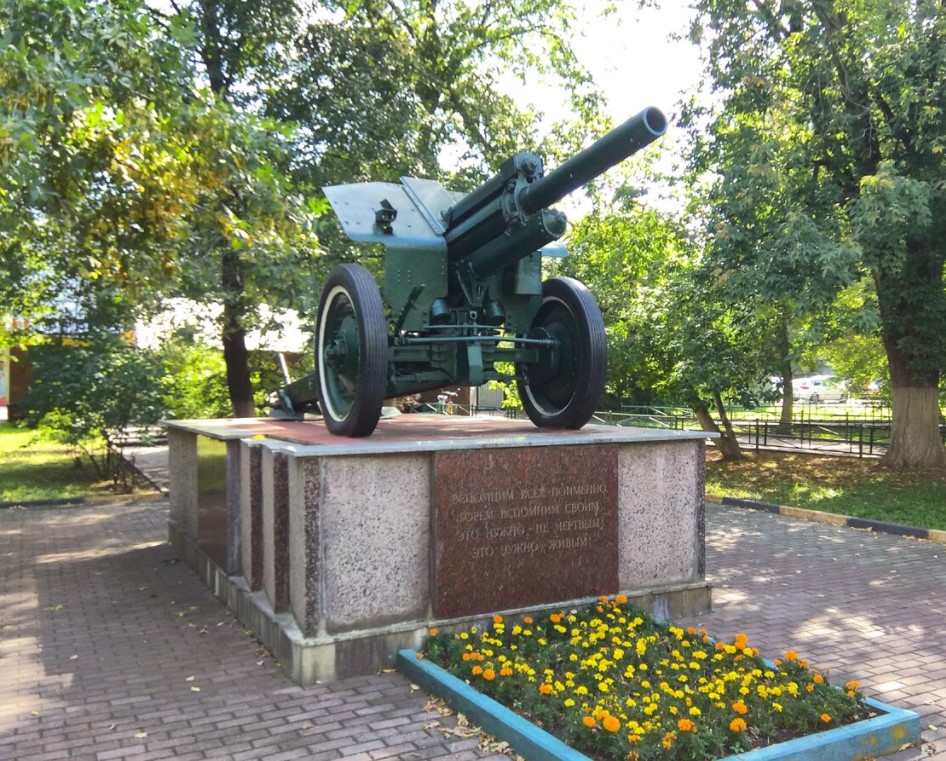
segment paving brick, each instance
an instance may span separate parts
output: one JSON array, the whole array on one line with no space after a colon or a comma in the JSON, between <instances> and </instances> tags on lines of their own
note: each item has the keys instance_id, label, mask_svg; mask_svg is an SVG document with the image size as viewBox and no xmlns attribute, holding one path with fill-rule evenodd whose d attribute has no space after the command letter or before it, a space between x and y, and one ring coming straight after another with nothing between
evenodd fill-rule
<instances>
[{"instance_id":1,"label":"paving brick","mask_svg":"<svg viewBox=\"0 0 946 761\"><path fill-rule=\"evenodd\" d=\"M0 512L4 551L0 556L0 610L17 612L0 645L4 668L0 675L0 758L45 761L60 759L223 761L278 758L337 759L504 759L480 750L475 739L451 742L450 736L422 728L433 717L450 727L455 720L424 711L427 697L396 674L370 675L307 688L293 685L259 653L256 644L166 544L167 503L131 501L114 505ZM742 630L769 658L793 648L819 667L830 668L832 681L860 680L866 692L920 712L927 746L897 754L892 761L946 761L946 632L942 591L946 586L946 550L941 545L791 519L753 511L710 505L707 509L707 572L714 589L714 612L680 623L705 625L716 636L729 637Z\"/></svg>"}]
</instances>

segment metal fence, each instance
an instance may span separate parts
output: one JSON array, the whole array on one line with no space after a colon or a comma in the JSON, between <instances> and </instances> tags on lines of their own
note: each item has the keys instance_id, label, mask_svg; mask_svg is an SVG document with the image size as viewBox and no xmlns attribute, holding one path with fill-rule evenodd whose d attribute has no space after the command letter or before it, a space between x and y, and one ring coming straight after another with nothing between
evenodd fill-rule
<instances>
[{"instance_id":1,"label":"metal fence","mask_svg":"<svg viewBox=\"0 0 946 761\"><path fill-rule=\"evenodd\" d=\"M877 458L886 453L890 440L890 409L887 404L859 405L855 410L842 405L797 405L789 426L780 424L780 407L744 409L734 408L727 410L738 440L743 447L756 450L769 449L853 456L861 458ZM669 430L701 430L700 423L690 408L622 405L620 410L596 412L591 422L622 427L642 427ZM423 411L465 415L485 415L518 419L527 418L523 410L472 407L449 403L424 405ZM946 426L941 426L941 432L946 442Z\"/></svg>"}]
</instances>

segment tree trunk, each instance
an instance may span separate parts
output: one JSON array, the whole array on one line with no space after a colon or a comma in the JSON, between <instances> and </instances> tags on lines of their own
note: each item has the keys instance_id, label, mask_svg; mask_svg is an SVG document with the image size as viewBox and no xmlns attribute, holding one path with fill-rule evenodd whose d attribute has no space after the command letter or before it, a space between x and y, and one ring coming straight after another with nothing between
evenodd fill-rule
<instances>
[{"instance_id":1,"label":"tree trunk","mask_svg":"<svg viewBox=\"0 0 946 761\"><path fill-rule=\"evenodd\" d=\"M940 411L938 403L939 373L933 369L922 373L911 368L910 358L901 347L921 342L923 337L915 335L909 329L917 322L911 304L905 300L893 298L889 295L883 279L876 277L878 300L883 321L882 336L890 371L892 387L892 408L891 441L887 454L882 459L883 464L894 469L915 468L946 470L946 452L940 431Z\"/></svg>"},{"instance_id":2,"label":"tree trunk","mask_svg":"<svg viewBox=\"0 0 946 761\"><path fill-rule=\"evenodd\" d=\"M243 305L244 294L241 267L238 255L229 246L225 246L222 256L221 279L225 295L224 303L222 337L227 383L234 417L252 417L256 414L248 362L249 356L245 341L246 333L241 320L246 311Z\"/></svg>"},{"instance_id":3,"label":"tree trunk","mask_svg":"<svg viewBox=\"0 0 946 761\"><path fill-rule=\"evenodd\" d=\"M787 321L783 315L779 322L778 333L776 338L781 367L782 385L782 391L783 395L779 422L776 431L781 434L792 434L793 404L793 373Z\"/></svg>"},{"instance_id":4,"label":"tree trunk","mask_svg":"<svg viewBox=\"0 0 946 761\"><path fill-rule=\"evenodd\" d=\"M719 434L719 438L714 440L714 445L719 449L725 461L735 461L743 459L742 453L739 444L734 435L728 417L723 409L722 416L726 430L722 432L711 414L707 405L701 400L695 400L691 402L691 407L694 411L701 426L702 430Z\"/></svg>"},{"instance_id":5,"label":"tree trunk","mask_svg":"<svg viewBox=\"0 0 946 761\"><path fill-rule=\"evenodd\" d=\"M938 391L937 387L900 386L894 385L892 389L892 421L890 446L882 461L885 465L897 469L914 467L946 470L946 448L943 444L940 428L938 400Z\"/></svg>"},{"instance_id":6,"label":"tree trunk","mask_svg":"<svg viewBox=\"0 0 946 761\"><path fill-rule=\"evenodd\" d=\"M252 417L256 414L249 368L249 356L245 340L244 318L248 311L245 294L242 267L238 254L225 241L221 241L219 252L221 264L221 284L224 296L224 309L222 321L222 339L228 389L234 417ZM225 102L229 101L231 81L231 73L225 65L225 44L220 0L199 0L201 38L200 55L206 70L211 90L218 99ZM227 201L231 208L240 209L239 198L230 197Z\"/></svg>"}]
</instances>

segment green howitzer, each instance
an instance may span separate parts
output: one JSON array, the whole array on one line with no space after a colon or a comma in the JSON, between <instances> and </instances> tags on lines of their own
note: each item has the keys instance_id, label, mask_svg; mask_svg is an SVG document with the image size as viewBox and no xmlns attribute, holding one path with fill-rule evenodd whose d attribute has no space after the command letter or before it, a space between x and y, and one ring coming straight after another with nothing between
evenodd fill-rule
<instances>
[{"instance_id":1,"label":"green howitzer","mask_svg":"<svg viewBox=\"0 0 946 761\"><path fill-rule=\"evenodd\" d=\"M566 232L565 214L547 208L664 134L667 120L659 110L649 107L545 175L541 157L521 152L504 162L498 173L470 194L451 193L436 181L403 177L399 184L375 182L327 187L323 190L350 240L385 245L382 290L364 266L342 263L330 273L319 299L316 334L317 371L276 391L273 414L297 417L319 404L327 429L338 435L370 436L380 418L384 399L455 385L477 386L491 380L516 381L525 411L536 426L575 429L587 424L604 388L606 365L605 329L600 311L587 287L569 277L542 281L541 255L564 255L564 248L554 243ZM496 370L496 362L514 366L513 375Z\"/></svg>"}]
</instances>

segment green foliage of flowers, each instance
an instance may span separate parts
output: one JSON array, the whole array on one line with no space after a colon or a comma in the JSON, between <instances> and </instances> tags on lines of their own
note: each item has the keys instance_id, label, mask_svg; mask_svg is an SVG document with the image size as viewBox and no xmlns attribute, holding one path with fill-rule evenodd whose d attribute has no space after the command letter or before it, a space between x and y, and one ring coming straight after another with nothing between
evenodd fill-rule
<instances>
[{"instance_id":1,"label":"green foliage of flowers","mask_svg":"<svg viewBox=\"0 0 946 761\"><path fill-rule=\"evenodd\" d=\"M474 627L454 633L431 631L422 654L488 696L521 713L578 750L599 759L706 761L850 723L869 715L856 681L840 689L830 686L826 677L790 651L773 663L765 662L741 633L730 643L713 641L705 631L659 623L619 595L578 611L550 613L508 622L498 615L484 631Z\"/></svg>"}]
</instances>

